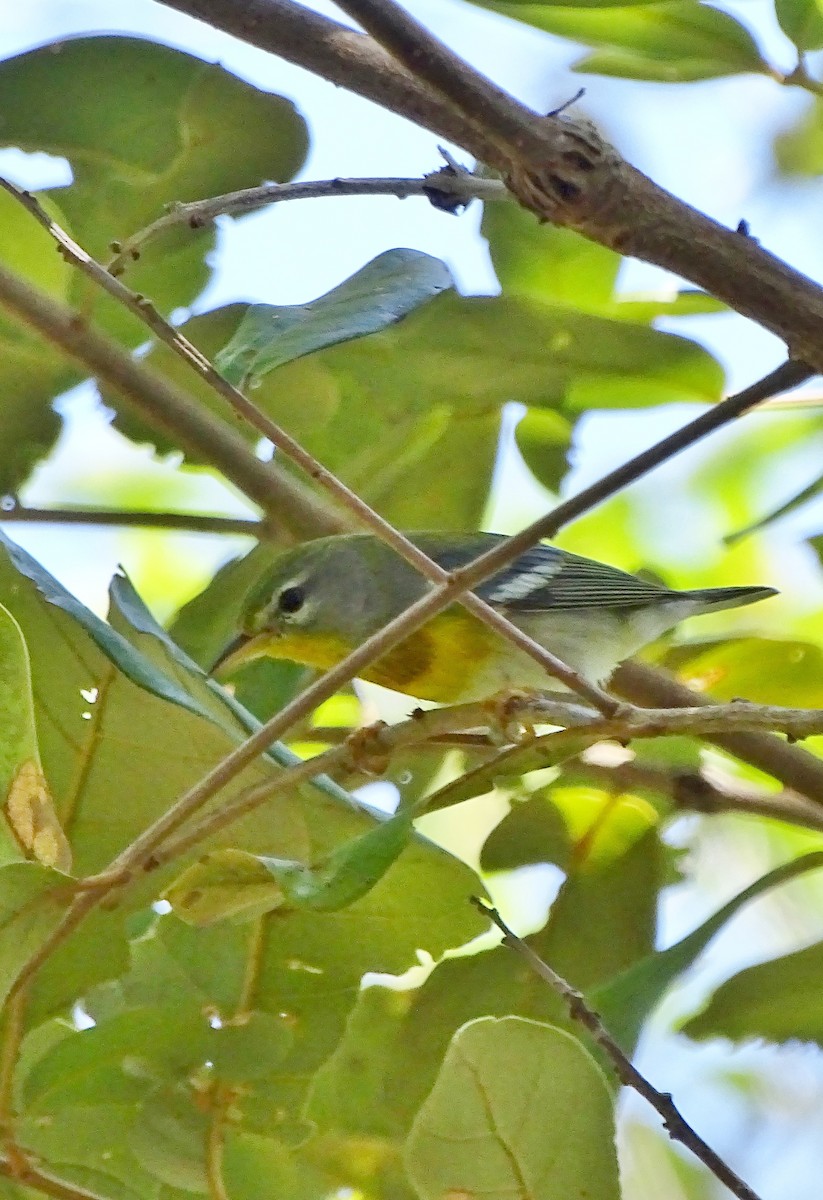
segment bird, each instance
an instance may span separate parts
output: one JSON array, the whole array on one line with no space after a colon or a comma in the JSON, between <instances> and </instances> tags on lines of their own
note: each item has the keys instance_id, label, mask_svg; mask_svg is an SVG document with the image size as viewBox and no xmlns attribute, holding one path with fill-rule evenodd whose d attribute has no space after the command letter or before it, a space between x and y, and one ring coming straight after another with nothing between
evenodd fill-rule
<instances>
[{"instance_id":1,"label":"bird","mask_svg":"<svg viewBox=\"0 0 823 1200\"><path fill-rule=\"evenodd\" d=\"M545 543L538 543L472 590L483 600L590 682L605 685L618 664L687 617L753 603L777 594L771 586L747 585L676 591ZM322 670L327 670L429 590L431 583L374 534L352 533L319 538L283 552L250 591L243 606L240 635L225 650L211 669L222 678L257 658L286 659ZM480 701L505 690L565 691L537 662L455 602L451 604L369 666L362 678L419 699L451 704ZM418 532L407 537L447 572L459 569L506 539L491 533Z\"/></svg>"}]
</instances>

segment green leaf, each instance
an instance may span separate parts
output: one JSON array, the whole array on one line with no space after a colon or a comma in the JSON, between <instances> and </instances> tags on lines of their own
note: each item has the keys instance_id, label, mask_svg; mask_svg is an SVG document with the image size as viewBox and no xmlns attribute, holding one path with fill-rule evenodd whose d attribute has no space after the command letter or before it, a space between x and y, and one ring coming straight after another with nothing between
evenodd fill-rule
<instances>
[{"instance_id":1,"label":"green leaf","mask_svg":"<svg viewBox=\"0 0 823 1200\"><path fill-rule=\"evenodd\" d=\"M665 880L665 857L658 833L659 816L649 803L635 796L611 796L594 788L556 788L553 802L562 808L573 838L567 876L551 908L546 926L529 940L534 950L575 986L588 992L649 954L655 946L659 892Z\"/></svg>"},{"instance_id":2,"label":"green leaf","mask_svg":"<svg viewBox=\"0 0 823 1200\"><path fill-rule=\"evenodd\" d=\"M526 296L593 312L601 312L610 305L621 260L617 253L571 230L549 223L540 223L535 215L516 204L499 202L484 205L481 233L487 240L494 270L505 294Z\"/></svg>"},{"instance_id":3,"label":"green leaf","mask_svg":"<svg viewBox=\"0 0 823 1200\"><path fill-rule=\"evenodd\" d=\"M3 421L0 430L0 494L16 492L38 460L48 452L60 430L60 420L49 404L50 400L82 379L82 370L39 335L4 314L0 315L0 387L3 397ZM63 300L68 296L72 270L56 252L53 240L17 201L5 191L0 191L0 259L8 268L25 275L29 282ZM46 206L52 216L62 223L60 210L52 202Z\"/></svg>"},{"instance_id":4,"label":"green leaf","mask_svg":"<svg viewBox=\"0 0 823 1200\"><path fill-rule=\"evenodd\" d=\"M773 150L775 161L779 172L785 176L815 177L823 173L823 99L815 96L795 124L780 132L774 139Z\"/></svg>"},{"instance_id":5,"label":"green leaf","mask_svg":"<svg viewBox=\"0 0 823 1200\"><path fill-rule=\"evenodd\" d=\"M22 631L10 612L0 604L0 748L0 801L2 808L0 819L0 861L9 862L28 857L65 872L71 871L71 850L55 812L47 781L42 770L34 714L29 657Z\"/></svg>"},{"instance_id":6,"label":"green leaf","mask_svg":"<svg viewBox=\"0 0 823 1200\"><path fill-rule=\"evenodd\" d=\"M568 469L568 453L571 445L574 426L569 420L556 411L543 409L529 409L519 421L515 429L515 440L526 464L538 480L551 491L557 492Z\"/></svg>"},{"instance_id":7,"label":"green leaf","mask_svg":"<svg viewBox=\"0 0 823 1200\"><path fill-rule=\"evenodd\" d=\"M820 476L788 500L782 503L760 518L741 529L735 531L726 537L726 544L732 545L737 541L752 534L763 530L778 520L802 507L808 502L818 496L823 490L823 476Z\"/></svg>"},{"instance_id":8,"label":"green leaf","mask_svg":"<svg viewBox=\"0 0 823 1200\"><path fill-rule=\"evenodd\" d=\"M0 1002L5 1000L23 965L40 947L59 922L64 912L67 898L66 877L60 873L37 863L19 862L0 866Z\"/></svg>"},{"instance_id":9,"label":"green leaf","mask_svg":"<svg viewBox=\"0 0 823 1200\"><path fill-rule=\"evenodd\" d=\"M116 996L123 1007L165 1004L171 994L180 1002L229 1018L240 1003L284 1021L294 1033L293 1050L266 1077L255 1081L243 1109L252 1128L274 1135L283 1124L300 1118L305 1091L318 1067L336 1047L351 1009L358 999L361 978L368 971L400 973L416 963L418 948L436 957L482 932L486 923L467 900L482 887L473 871L419 840L414 840L378 884L340 913L282 908L257 920L194 929L172 917L161 918L149 935L134 945L131 971L107 992L107 1011L117 1010ZM349 829L356 829L355 814L350 814Z\"/></svg>"},{"instance_id":10,"label":"green leaf","mask_svg":"<svg viewBox=\"0 0 823 1200\"><path fill-rule=\"evenodd\" d=\"M575 1039L561 1030L512 1017L501 1020L482 1019L461 1028L450 1047L435 1085L416 1119L406 1147L406 1167L422 1200L438 1200L447 1195L482 1195L497 1200L516 1194L539 1200L567 1200L570 1196L595 1195L601 1200L619 1197L612 1099L600 1068Z\"/></svg>"},{"instance_id":11,"label":"green leaf","mask_svg":"<svg viewBox=\"0 0 823 1200\"><path fill-rule=\"evenodd\" d=\"M255 403L291 431L316 456L401 528L472 528L480 522L494 468L502 409L511 400L577 417L580 403L564 411L580 381L593 378L608 403L606 380L644 381L641 402L648 403L657 387L665 400L714 401L721 395L722 372L716 361L696 343L640 325L521 297L462 297L446 292L387 330L319 351L283 366L265 379L255 393ZM231 338L242 312L235 306L196 318L181 329L208 356ZM154 348L148 357L154 367L183 382L183 364L171 362L170 351ZM228 411L185 373L185 384L193 394L228 420ZM146 431L128 426L129 436L146 436ZM447 492L441 485L446 475L451 483Z\"/></svg>"},{"instance_id":12,"label":"green leaf","mask_svg":"<svg viewBox=\"0 0 823 1200\"><path fill-rule=\"evenodd\" d=\"M625 1048L631 1048L635 1042L643 1022L675 979L689 968L715 935L729 922L746 903L774 887L811 870L823 867L823 851L808 854L771 871L742 891L693 932L668 949L648 956L593 992L589 998L602 1016L607 1027L617 1042Z\"/></svg>"},{"instance_id":13,"label":"green leaf","mask_svg":"<svg viewBox=\"0 0 823 1200\"><path fill-rule=\"evenodd\" d=\"M800 51L811 51L823 48L823 14L815 0L775 0L775 14L782 30Z\"/></svg>"},{"instance_id":14,"label":"green leaf","mask_svg":"<svg viewBox=\"0 0 823 1200\"><path fill-rule=\"evenodd\" d=\"M819 942L801 950L743 970L722 984L714 993L704 1010L683 1025L682 1031L695 1040L722 1037L740 1041L759 1039L780 1043L796 1041L823 1043L823 1017L820 1010L820 998L823 985L823 943Z\"/></svg>"},{"instance_id":15,"label":"green leaf","mask_svg":"<svg viewBox=\"0 0 823 1200\"><path fill-rule=\"evenodd\" d=\"M64 1109L59 1121L23 1118L17 1122L15 1132L19 1144L48 1165L61 1179L111 1200L157 1200L157 1181L128 1147L136 1113L132 1104L97 1103Z\"/></svg>"},{"instance_id":16,"label":"green leaf","mask_svg":"<svg viewBox=\"0 0 823 1200\"><path fill-rule=\"evenodd\" d=\"M127 1145L137 1161L164 1186L190 1193L206 1194L209 1189L204 1150L208 1138L209 1120L206 1112L198 1110L188 1097L166 1090L152 1095L138 1110L135 1121L128 1132Z\"/></svg>"},{"instance_id":17,"label":"green leaf","mask_svg":"<svg viewBox=\"0 0 823 1200\"><path fill-rule=\"evenodd\" d=\"M432 811L457 804L463 801L492 791L498 779L519 776L532 771L555 766L580 754L598 739L596 734L583 735L573 738L568 738L564 735L555 739L552 734L544 735L499 753L491 760L465 772L453 781L446 784L427 799L427 810Z\"/></svg>"},{"instance_id":18,"label":"green leaf","mask_svg":"<svg viewBox=\"0 0 823 1200\"><path fill-rule=\"evenodd\" d=\"M770 639L751 637L708 642L696 642L674 647L667 652L662 661L666 667L675 671L692 688L711 695L715 700L728 702L738 697L758 703L806 707L823 707L823 652L817 644L790 639Z\"/></svg>"},{"instance_id":19,"label":"green leaf","mask_svg":"<svg viewBox=\"0 0 823 1200\"><path fill-rule=\"evenodd\" d=\"M125 237L155 219L169 202L190 200L258 184L265 179L287 180L301 167L307 148L306 126L289 101L257 89L222 69L175 49L138 38L103 35L62 40L0 63L0 107L9 115L3 126L4 144L66 156L72 167L73 183L55 192L73 236L93 255L105 258L111 239ZM129 274L129 283L165 312L193 300L210 276L204 257L214 244L214 230L184 228L157 241ZM120 307L101 298L96 301L95 318L111 328L143 339L143 328ZM79 299L88 285L73 271L72 296ZM62 99L58 106L48 101L55 91ZM106 95L105 112L101 111L99 95Z\"/></svg>"},{"instance_id":20,"label":"green leaf","mask_svg":"<svg viewBox=\"0 0 823 1200\"><path fill-rule=\"evenodd\" d=\"M379 824L359 837L335 849L323 862L311 867L262 856L259 862L281 887L287 901L296 906L318 911L335 911L347 907L370 891L396 861L409 842L414 830L411 810L401 810L392 818Z\"/></svg>"},{"instance_id":21,"label":"green leaf","mask_svg":"<svg viewBox=\"0 0 823 1200\"><path fill-rule=\"evenodd\" d=\"M279 907L284 901L284 889L263 866L259 856L235 849L224 849L211 852L189 867L165 889L164 896L178 917L188 924L198 927L206 926L225 919L251 919Z\"/></svg>"},{"instance_id":22,"label":"green leaf","mask_svg":"<svg viewBox=\"0 0 823 1200\"><path fill-rule=\"evenodd\" d=\"M526 21L546 31L597 47L595 51L577 62L573 69L585 72L664 82L687 82L747 72L769 72L769 66L761 56L754 38L745 26L728 14L706 4L685 0L672 0L628 6L568 7L534 3L522 4L504 0L484 0L483 6Z\"/></svg>"},{"instance_id":23,"label":"green leaf","mask_svg":"<svg viewBox=\"0 0 823 1200\"><path fill-rule=\"evenodd\" d=\"M450 272L441 261L416 250L396 249L383 253L331 291L309 303L289 306L253 305L248 308L234 336L216 358L216 364L228 380L238 386L255 388L262 377L284 364L326 347L377 332L395 323L442 291L453 286Z\"/></svg>"},{"instance_id":24,"label":"green leaf","mask_svg":"<svg viewBox=\"0 0 823 1200\"><path fill-rule=\"evenodd\" d=\"M64 39L0 62L0 109L4 114L0 144L65 156L72 169L72 183L40 195L47 210L90 254L106 260L112 240L125 237L161 215L167 203L232 191L270 179L287 180L299 169L308 147L305 124L289 101L256 88L214 65L169 47L130 37L95 36ZM4 317L0 321L0 379L5 417L0 448L0 492L16 491L36 461L50 450L60 426L50 405L55 396L84 378L82 369ZM87 313L92 302L95 323L133 347L146 339L146 327L124 308L98 290L90 292L88 280L56 255L53 240L11 196L0 195L0 258L51 295ZM212 273L206 259L215 244L214 229L182 227L157 239L129 270L129 284L165 313L192 304Z\"/></svg>"}]
</instances>

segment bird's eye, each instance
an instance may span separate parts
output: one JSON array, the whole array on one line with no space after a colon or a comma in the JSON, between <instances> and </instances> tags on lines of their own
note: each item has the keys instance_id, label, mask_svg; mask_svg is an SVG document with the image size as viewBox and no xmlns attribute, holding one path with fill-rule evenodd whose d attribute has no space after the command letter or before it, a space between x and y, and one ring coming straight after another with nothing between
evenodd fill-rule
<instances>
[{"instance_id":1,"label":"bird's eye","mask_svg":"<svg viewBox=\"0 0 823 1200\"><path fill-rule=\"evenodd\" d=\"M278 598L278 608L281 613L289 615L298 612L302 607L305 601L305 590L301 587L295 586L291 586L284 589L280 594Z\"/></svg>"}]
</instances>

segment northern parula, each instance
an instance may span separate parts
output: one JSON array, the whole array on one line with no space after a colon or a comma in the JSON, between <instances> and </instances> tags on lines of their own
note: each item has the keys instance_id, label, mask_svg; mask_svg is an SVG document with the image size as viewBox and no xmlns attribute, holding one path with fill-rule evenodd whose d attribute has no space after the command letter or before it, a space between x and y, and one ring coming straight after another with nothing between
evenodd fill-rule
<instances>
[{"instance_id":1,"label":"northern parula","mask_svg":"<svg viewBox=\"0 0 823 1200\"><path fill-rule=\"evenodd\" d=\"M721 587L682 591L667 589L610 566L540 543L474 590L525 632L591 681L605 683L618 663L686 617L754 602L776 594L774 589L762 586ZM284 553L251 592L244 607L243 632L215 664L222 675L260 656L290 660L327 670L427 591L431 584L384 543L371 534L345 534L315 540ZM535 661L494 632L458 604L452 604L374 663L363 678L418 698L451 704L483 699L505 688L560 689ZM498 534L413 533L410 540L447 571L462 567L504 539Z\"/></svg>"}]
</instances>

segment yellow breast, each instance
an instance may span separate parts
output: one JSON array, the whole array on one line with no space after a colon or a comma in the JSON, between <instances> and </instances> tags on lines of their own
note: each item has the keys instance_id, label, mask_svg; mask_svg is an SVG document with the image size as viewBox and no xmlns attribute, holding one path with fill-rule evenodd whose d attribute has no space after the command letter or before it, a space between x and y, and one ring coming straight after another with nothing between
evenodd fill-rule
<instances>
[{"instance_id":1,"label":"yellow breast","mask_svg":"<svg viewBox=\"0 0 823 1200\"><path fill-rule=\"evenodd\" d=\"M472 692L472 680L487 670L490 659L500 653L500 642L492 632L461 608L450 608L407 638L363 672L362 678L418 698L444 703L457 702L468 692ZM290 659L324 671L332 667L354 648L340 636L291 628L280 635L274 636L263 652L272 657Z\"/></svg>"}]
</instances>

